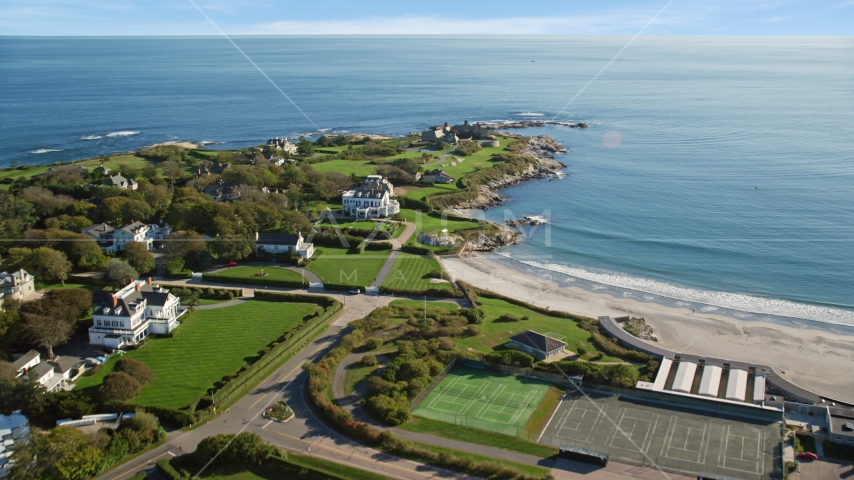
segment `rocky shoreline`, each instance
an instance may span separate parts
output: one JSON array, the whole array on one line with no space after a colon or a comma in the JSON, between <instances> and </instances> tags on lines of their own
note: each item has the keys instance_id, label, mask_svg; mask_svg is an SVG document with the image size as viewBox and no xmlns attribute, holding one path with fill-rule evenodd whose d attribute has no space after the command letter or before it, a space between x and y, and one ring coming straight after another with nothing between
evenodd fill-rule
<instances>
[{"instance_id":1,"label":"rocky shoreline","mask_svg":"<svg viewBox=\"0 0 854 480\"><path fill-rule=\"evenodd\" d=\"M461 216L472 217L466 210L484 210L502 205L505 198L497 192L501 189L533 180L558 179L565 177L562 170L566 165L554 159L553 154L567 152L566 148L549 136L527 137L511 135L515 138L523 140L527 143L526 148L517 153L537 159L537 164L530 165L522 172L512 175L507 175L479 187L479 195L474 199L454 206L450 211ZM524 236L522 232L502 224L496 224L498 232L491 236L481 233L477 240L469 240L465 250L471 251L490 251L503 246L517 245L521 243ZM522 223L531 223L530 218Z\"/></svg>"}]
</instances>

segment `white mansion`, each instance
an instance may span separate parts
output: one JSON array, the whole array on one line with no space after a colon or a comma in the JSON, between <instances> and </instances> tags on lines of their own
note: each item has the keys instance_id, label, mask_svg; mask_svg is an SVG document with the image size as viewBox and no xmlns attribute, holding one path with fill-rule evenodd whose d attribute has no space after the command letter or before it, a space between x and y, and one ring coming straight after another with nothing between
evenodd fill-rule
<instances>
[{"instance_id":1,"label":"white mansion","mask_svg":"<svg viewBox=\"0 0 854 480\"><path fill-rule=\"evenodd\" d=\"M153 285L150 278L146 281L133 281L119 291L94 299L93 325L89 330L90 343L115 348L137 344L151 334L166 334L181 324L177 320L186 310L180 310L180 299L158 285Z\"/></svg>"},{"instance_id":2,"label":"white mansion","mask_svg":"<svg viewBox=\"0 0 854 480\"><path fill-rule=\"evenodd\" d=\"M388 217L400 213L400 206L399 202L390 198L393 194L393 187L391 183L380 175L370 175L353 190L344 191L342 195L342 209L345 214L361 219L365 219L377 217Z\"/></svg>"}]
</instances>

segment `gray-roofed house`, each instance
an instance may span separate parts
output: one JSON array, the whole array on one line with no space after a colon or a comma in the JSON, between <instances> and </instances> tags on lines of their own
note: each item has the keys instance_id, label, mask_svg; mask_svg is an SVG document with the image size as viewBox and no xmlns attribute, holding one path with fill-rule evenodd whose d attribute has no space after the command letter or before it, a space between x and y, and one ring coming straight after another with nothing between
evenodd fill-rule
<instances>
[{"instance_id":1,"label":"gray-roofed house","mask_svg":"<svg viewBox=\"0 0 854 480\"><path fill-rule=\"evenodd\" d=\"M119 187L126 190L136 190L138 187L138 183L131 179L125 177L118 173L116 175L112 176L105 181L105 186L114 186Z\"/></svg>"},{"instance_id":2,"label":"gray-roofed house","mask_svg":"<svg viewBox=\"0 0 854 480\"><path fill-rule=\"evenodd\" d=\"M133 281L116 293L97 292L93 299L94 308L93 315L93 325L89 330L89 339L91 344L107 346L113 348L136 345L151 334L167 334L180 325L177 319L187 310L180 310L180 299L158 285L154 285L150 278L146 281Z\"/></svg>"},{"instance_id":3,"label":"gray-roofed house","mask_svg":"<svg viewBox=\"0 0 854 480\"><path fill-rule=\"evenodd\" d=\"M22 269L11 273L4 272L0 272L0 292L6 297L22 300L35 292L34 285L34 277Z\"/></svg>"},{"instance_id":4,"label":"gray-roofed house","mask_svg":"<svg viewBox=\"0 0 854 480\"><path fill-rule=\"evenodd\" d=\"M445 184L452 183L456 180L452 176L445 172L439 169L435 169L425 173L421 178L421 181L433 183L438 183Z\"/></svg>"},{"instance_id":5,"label":"gray-roofed house","mask_svg":"<svg viewBox=\"0 0 854 480\"><path fill-rule=\"evenodd\" d=\"M530 330L514 335L509 338L509 347L525 352L541 360L544 360L558 354L563 353L567 343Z\"/></svg>"},{"instance_id":6,"label":"gray-roofed house","mask_svg":"<svg viewBox=\"0 0 854 480\"><path fill-rule=\"evenodd\" d=\"M44 386L48 392L54 392L59 390L65 383L65 379L61 376L55 374L54 366L47 362L42 362L27 371L27 376L30 381L39 383Z\"/></svg>"},{"instance_id":7,"label":"gray-roofed house","mask_svg":"<svg viewBox=\"0 0 854 480\"><path fill-rule=\"evenodd\" d=\"M393 194L393 186L380 175L372 175L358 185L355 189L342 192L342 209L345 214L362 219L391 216L400 212L400 205L398 201L390 198Z\"/></svg>"},{"instance_id":8,"label":"gray-roofed house","mask_svg":"<svg viewBox=\"0 0 854 480\"><path fill-rule=\"evenodd\" d=\"M12 366L17 370L17 376L21 376L27 371L40 363L41 361L40 353L35 350L31 350L12 362Z\"/></svg>"},{"instance_id":9,"label":"gray-roofed house","mask_svg":"<svg viewBox=\"0 0 854 480\"><path fill-rule=\"evenodd\" d=\"M133 242L143 244L150 251L154 240L149 234L151 226L138 221L114 230L112 236L117 251L121 251L125 250L125 244Z\"/></svg>"},{"instance_id":10,"label":"gray-roofed house","mask_svg":"<svg viewBox=\"0 0 854 480\"><path fill-rule=\"evenodd\" d=\"M314 246L310 243L305 243L301 233L293 234L261 233L256 233L256 255L261 250L271 253L285 253L292 249L302 258L311 258L314 252Z\"/></svg>"},{"instance_id":11,"label":"gray-roofed house","mask_svg":"<svg viewBox=\"0 0 854 480\"><path fill-rule=\"evenodd\" d=\"M88 235L94 239L104 254L114 254L116 251L116 246L113 237L114 228L104 223L99 224L95 224L81 231L81 233Z\"/></svg>"}]
</instances>

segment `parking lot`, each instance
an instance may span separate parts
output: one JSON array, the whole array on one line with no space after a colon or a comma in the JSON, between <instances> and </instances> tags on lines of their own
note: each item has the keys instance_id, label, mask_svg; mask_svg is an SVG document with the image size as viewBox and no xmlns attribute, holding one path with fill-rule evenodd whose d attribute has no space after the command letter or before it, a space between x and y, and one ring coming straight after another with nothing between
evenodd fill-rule
<instances>
[{"instance_id":1,"label":"parking lot","mask_svg":"<svg viewBox=\"0 0 854 480\"><path fill-rule=\"evenodd\" d=\"M561 402L539 442L554 446L571 445L608 453L611 460L638 465L657 466L665 470L692 473L704 472L746 479L764 479L781 478L780 461L782 439L779 422L733 419L627 399L615 396L595 395L589 399L579 394L568 395Z\"/></svg>"}]
</instances>

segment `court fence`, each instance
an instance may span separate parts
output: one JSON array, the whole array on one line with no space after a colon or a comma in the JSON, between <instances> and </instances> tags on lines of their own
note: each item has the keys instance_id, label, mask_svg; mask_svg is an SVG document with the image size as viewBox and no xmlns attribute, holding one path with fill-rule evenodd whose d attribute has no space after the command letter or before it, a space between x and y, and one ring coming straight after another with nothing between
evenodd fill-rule
<instances>
[{"instance_id":1,"label":"court fence","mask_svg":"<svg viewBox=\"0 0 854 480\"><path fill-rule=\"evenodd\" d=\"M418 404L426 398L445 378L452 369L456 366L457 360L455 359L446 365L431 381L426 387L413 398L409 405L410 410L414 410Z\"/></svg>"},{"instance_id":2,"label":"court fence","mask_svg":"<svg viewBox=\"0 0 854 480\"><path fill-rule=\"evenodd\" d=\"M503 434L515 437L528 437L520 435L523 428L502 422L496 422L470 416L441 412L430 408L419 412L418 416L459 426Z\"/></svg>"}]
</instances>

